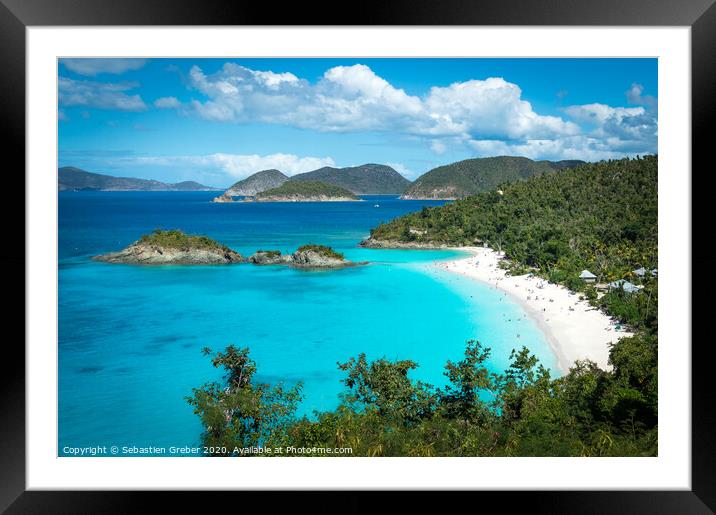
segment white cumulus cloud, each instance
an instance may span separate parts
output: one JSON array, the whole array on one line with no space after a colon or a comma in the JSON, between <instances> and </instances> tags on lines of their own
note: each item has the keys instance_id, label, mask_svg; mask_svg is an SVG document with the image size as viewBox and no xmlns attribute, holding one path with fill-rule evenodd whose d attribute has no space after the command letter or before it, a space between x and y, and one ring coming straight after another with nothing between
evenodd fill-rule
<instances>
[{"instance_id":1,"label":"white cumulus cloud","mask_svg":"<svg viewBox=\"0 0 716 515\"><path fill-rule=\"evenodd\" d=\"M529 102L521 99L521 89L516 85L508 82L501 78L489 78L485 80L472 80L453 84L448 87L433 87L425 100L425 104L431 117L439 123L434 130L439 133L441 128L448 133L452 132L465 133L473 137L488 137L505 139L558 137L564 135L571 135L579 133L579 127L575 124L554 116L544 116L536 113Z\"/></svg>"},{"instance_id":2,"label":"white cumulus cloud","mask_svg":"<svg viewBox=\"0 0 716 515\"><path fill-rule=\"evenodd\" d=\"M339 66L328 69L317 83L312 84L293 75L253 70L233 63L226 63L217 73L207 75L196 65L189 72L190 85L207 98L193 101L190 108L201 117L217 121L278 123L329 132L370 131L395 131L429 137L446 136L467 138L484 136L505 138L546 137L577 133L580 129L573 123L554 116L542 116L535 112L529 102L521 99L521 88L500 78L455 83L447 87L434 87L423 97L413 96L394 86L365 65Z\"/></svg>"},{"instance_id":3,"label":"white cumulus cloud","mask_svg":"<svg viewBox=\"0 0 716 515\"><path fill-rule=\"evenodd\" d=\"M658 128L656 113L641 107L614 107L603 104L595 103L592 104L568 106L564 111L572 118L584 124L587 129L586 135L614 152L615 156L622 156L626 154L645 153L653 153L657 152Z\"/></svg>"},{"instance_id":4,"label":"white cumulus cloud","mask_svg":"<svg viewBox=\"0 0 716 515\"><path fill-rule=\"evenodd\" d=\"M656 151L657 123L655 112L648 108L657 101L644 93L641 86L635 83L627 93L628 100L638 107L614 107L597 103L565 107L562 116L540 114L524 99L520 86L499 77L457 82L444 87L432 87L422 96L411 95L378 75L365 64L329 68L315 84L289 73L255 70L233 63L226 63L219 71L207 75L199 66L192 66L189 75L189 86L200 95L182 107L183 112L220 122L247 123L257 122L280 124L326 132L352 132L367 131L392 132L422 139L437 156L447 152L446 140L457 146L465 144L479 153L494 152L525 155L537 158L568 158L597 159Z\"/></svg>"}]
</instances>

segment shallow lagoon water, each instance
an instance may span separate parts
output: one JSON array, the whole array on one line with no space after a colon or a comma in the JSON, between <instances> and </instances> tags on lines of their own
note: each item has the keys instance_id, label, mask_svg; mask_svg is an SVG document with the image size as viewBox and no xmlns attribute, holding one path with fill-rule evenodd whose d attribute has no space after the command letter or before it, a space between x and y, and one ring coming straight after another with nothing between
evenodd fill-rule
<instances>
[{"instance_id":1,"label":"shallow lagoon water","mask_svg":"<svg viewBox=\"0 0 716 515\"><path fill-rule=\"evenodd\" d=\"M302 381L304 398L298 414L336 408L343 386L337 364L364 351L369 358L412 359L421 365L411 376L438 385L444 384L444 362L461 358L466 340L476 338L494 350L490 365L496 372L505 369L511 349L525 344L553 371L555 359L542 334L520 308L497 290L435 268L431 263L461 255L456 251L373 250L356 247L371 227L405 213L441 203L433 201L401 201L393 196L371 196L364 202L328 203L258 203L210 204L214 192L64 192L59 194L59 454L65 446L117 445L160 446L197 445L202 427L185 399L193 389L220 375L200 349L222 350L226 345L248 346L258 366L257 380L273 383ZM178 228L190 233L205 234L246 255L260 248L290 251L305 243L329 244L352 260L371 262L366 266L333 271L303 271L277 266L138 266L97 263L89 259L95 254L120 249L154 228Z\"/></svg>"}]
</instances>

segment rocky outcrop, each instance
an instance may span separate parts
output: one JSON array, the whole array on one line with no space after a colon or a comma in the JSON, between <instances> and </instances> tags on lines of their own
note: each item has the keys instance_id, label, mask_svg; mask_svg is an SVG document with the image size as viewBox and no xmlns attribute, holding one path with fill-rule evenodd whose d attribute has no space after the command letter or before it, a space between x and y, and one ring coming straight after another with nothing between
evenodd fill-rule
<instances>
[{"instance_id":1,"label":"rocky outcrop","mask_svg":"<svg viewBox=\"0 0 716 515\"><path fill-rule=\"evenodd\" d=\"M261 265L290 264L293 263L293 256L289 254L281 254L281 252L276 250L266 251L259 250L248 258L249 262L254 264Z\"/></svg>"},{"instance_id":2,"label":"rocky outcrop","mask_svg":"<svg viewBox=\"0 0 716 515\"><path fill-rule=\"evenodd\" d=\"M205 265L242 263L246 260L238 253L228 248L183 248L163 247L158 245L136 242L120 251L105 254L94 257L95 260L108 263L140 264L151 265L168 265L172 264L183 265Z\"/></svg>"},{"instance_id":3,"label":"rocky outcrop","mask_svg":"<svg viewBox=\"0 0 716 515\"><path fill-rule=\"evenodd\" d=\"M275 250L269 251L260 250L248 258L248 262L259 265L287 265L294 268L305 269L334 269L343 268L367 264L367 262L352 262L345 259L342 254L335 252L329 247L318 245L307 245L300 248L292 254L283 254L279 251Z\"/></svg>"},{"instance_id":4,"label":"rocky outcrop","mask_svg":"<svg viewBox=\"0 0 716 515\"><path fill-rule=\"evenodd\" d=\"M292 266L296 268L313 269L331 269L349 267L368 264L366 262L352 262L345 259L343 254L335 252L329 247L318 245L304 245L297 250L292 256L293 259Z\"/></svg>"},{"instance_id":5,"label":"rocky outcrop","mask_svg":"<svg viewBox=\"0 0 716 515\"><path fill-rule=\"evenodd\" d=\"M404 242L396 240L384 240L369 238L359 243L359 246L366 248L383 249L440 249L451 248L451 245L437 242Z\"/></svg>"},{"instance_id":6,"label":"rocky outcrop","mask_svg":"<svg viewBox=\"0 0 716 515\"><path fill-rule=\"evenodd\" d=\"M213 198L211 202L216 203L223 203L234 202L234 199L229 195L225 193L217 197Z\"/></svg>"},{"instance_id":7,"label":"rocky outcrop","mask_svg":"<svg viewBox=\"0 0 716 515\"><path fill-rule=\"evenodd\" d=\"M300 268L338 268L355 265L355 264L344 259L331 256L324 253L311 250L305 250L303 251L297 251L292 255L293 259L292 266Z\"/></svg>"}]
</instances>

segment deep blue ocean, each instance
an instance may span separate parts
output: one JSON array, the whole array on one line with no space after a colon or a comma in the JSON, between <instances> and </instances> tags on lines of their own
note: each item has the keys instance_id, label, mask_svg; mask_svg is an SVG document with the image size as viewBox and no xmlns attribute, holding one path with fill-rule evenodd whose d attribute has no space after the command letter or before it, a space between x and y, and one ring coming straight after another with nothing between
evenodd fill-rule
<instances>
[{"instance_id":1,"label":"deep blue ocean","mask_svg":"<svg viewBox=\"0 0 716 515\"><path fill-rule=\"evenodd\" d=\"M258 368L257 381L292 384L302 380L304 399L299 408L300 415L337 407L344 377L335 365L363 352L370 358L411 359L421 364L411 377L443 386L445 361L461 359L466 340L476 338L493 349L490 366L497 372L506 368L511 348L526 345L550 368L556 370L555 359L542 334L518 306L488 286L438 270L431 263L461 255L455 251L370 250L356 246L380 222L442 202L398 200L396 196L370 196L363 202L210 204L216 192L60 192L59 197L59 234L58 449L61 456L65 446L197 446L202 426L185 399L195 388L222 375L200 351L206 346L217 352L229 344L249 347ZM222 266L135 266L92 262L91 256L120 249L156 228L178 228L188 233L208 235L247 256L258 249L279 249L287 253L306 243L326 244L345 254L347 259L371 262L366 266L330 271L300 271L281 266L226 265Z\"/></svg>"}]
</instances>

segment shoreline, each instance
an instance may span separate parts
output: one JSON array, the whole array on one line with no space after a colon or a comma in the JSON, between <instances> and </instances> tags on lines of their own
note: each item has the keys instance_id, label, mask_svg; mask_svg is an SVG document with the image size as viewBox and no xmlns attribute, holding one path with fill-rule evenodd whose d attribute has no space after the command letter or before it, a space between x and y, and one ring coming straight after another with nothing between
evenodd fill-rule
<instances>
[{"instance_id":1,"label":"shoreline","mask_svg":"<svg viewBox=\"0 0 716 515\"><path fill-rule=\"evenodd\" d=\"M572 292L563 286L550 283L540 277L528 275L510 276L497 266L501 258L496 251L489 248L475 247L451 247L451 249L469 252L469 256L447 261L435 261L432 266L484 283L503 292L519 305L540 329L557 359L557 366L563 373L567 373L576 360L590 359L605 371L612 368L608 363L610 343L615 343L619 339L634 334L625 330L616 330L617 322L613 321L607 314L589 304L588 300L579 300L579 294Z\"/></svg>"}]
</instances>

